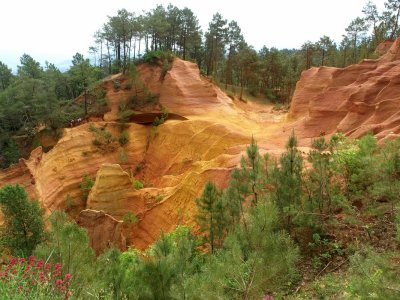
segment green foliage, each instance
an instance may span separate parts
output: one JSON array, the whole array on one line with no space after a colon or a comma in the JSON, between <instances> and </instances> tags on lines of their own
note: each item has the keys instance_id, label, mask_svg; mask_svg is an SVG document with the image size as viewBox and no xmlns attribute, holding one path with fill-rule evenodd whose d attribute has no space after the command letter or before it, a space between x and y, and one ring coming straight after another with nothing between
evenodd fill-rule
<instances>
[{"instance_id":1,"label":"green foliage","mask_svg":"<svg viewBox=\"0 0 400 300\"><path fill-rule=\"evenodd\" d=\"M101 255L98 259L98 263L97 272L99 276L100 286L104 288L98 292L98 294L100 299L139 299L143 294L143 282L139 272L141 271L142 263L138 252L131 249L123 253L114 248L110 248Z\"/></svg>"},{"instance_id":2,"label":"green foliage","mask_svg":"<svg viewBox=\"0 0 400 300\"><path fill-rule=\"evenodd\" d=\"M239 225L233 233L229 234L225 241L224 246L216 255L209 258L196 281L199 286L193 293L197 299L261 299L262 295L278 293L287 289L293 281L297 278L295 266L298 256L298 251L286 234L278 230L279 222L277 211L273 204L262 203L252 208L244 223Z\"/></svg>"},{"instance_id":3,"label":"green foliage","mask_svg":"<svg viewBox=\"0 0 400 300\"><path fill-rule=\"evenodd\" d=\"M93 186L94 186L95 180L90 177L89 176L86 172L83 176L82 182L79 185L80 188L82 192L82 195L83 199L87 200L89 193Z\"/></svg>"},{"instance_id":4,"label":"green foliage","mask_svg":"<svg viewBox=\"0 0 400 300\"><path fill-rule=\"evenodd\" d=\"M168 112L164 107L162 110L162 113L160 117L157 116L152 123L152 126L155 127L156 127L164 123L168 118Z\"/></svg>"},{"instance_id":5,"label":"green foliage","mask_svg":"<svg viewBox=\"0 0 400 300\"><path fill-rule=\"evenodd\" d=\"M121 84L119 80L114 80L113 83L113 87L115 91L117 91L121 88Z\"/></svg>"},{"instance_id":6,"label":"green foliage","mask_svg":"<svg viewBox=\"0 0 400 300\"><path fill-rule=\"evenodd\" d=\"M34 254L38 257L44 257L49 262L53 264L57 262L61 263L64 272L73 274L71 284L74 288L73 293L76 298L85 297L84 290L86 289L85 293L90 289L95 279L95 255L93 250L90 246L86 230L77 225L74 221L70 221L65 213L57 211L52 214L50 218L50 228L47 239L37 247Z\"/></svg>"},{"instance_id":7,"label":"green foliage","mask_svg":"<svg viewBox=\"0 0 400 300\"><path fill-rule=\"evenodd\" d=\"M124 214L123 218L123 222L129 223L131 224L135 224L139 221L137 216L133 213L131 212L127 212L129 213Z\"/></svg>"},{"instance_id":8,"label":"green foliage","mask_svg":"<svg viewBox=\"0 0 400 300\"><path fill-rule=\"evenodd\" d=\"M333 153L335 162L334 167L337 171L342 173L345 185L345 193L347 198L350 199L357 197L364 197L367 192L369 187L373 185L374 181L375 165L375 161L374 154L377 148L376 139L373 135L366 135L357 142L346 140L338 145Z\"/></svg>"},{"instance_id":9,"label":"green foliage","mask_svg":"<svg viewBox=\"0 0 400 300\"><path fill-rule=\"evenodd\" d=\"M145 292L150 299L171 299L178 298L182 299L189 298L188 295L191 291L188 283L191 277L196 271L198 261L197 242L195 238L187 227L178 226L175 231L168 234L161 234L160 238L146 253L149 260L143 266L141 275L147 288Z\"/></svg>"},{"instance_id":10,"label":"green foliage","mask_svg":"<svg viewBox=\"0 0 400 300\"><path fill-rule=\"evenodd\" d=\"M150 51L146 52L143 56L143 61L147 63L154 64L158 65L160 62L164 64L165 62L167 63L167 67L165 68L169 68L169 63L171 63L173 59L173 57L171 53L166 51L160 50L153 50L155 51Z\"/></svg>"},{"instance_id":11,"label":"green foliage","mask_svg":"<svg viewBox=\"0 0 400 300\"><path fill-rule=\"evenodd\" d=\"M333 170L331 165L332 161L332 154L328 151L329 145L322 136L314 140L312 145L313 149L309 152L308 159L312 164L312 168L308 172L308 179L306 183L311 203L309 205L317 205L320 214L324 213L325 209L331 210L332 200L334 196Z\"/></svg>"},{"instance_id":12,"label":"green foliage","mask_svg":"<svg viewBox=\"0 0 400 300\"><path fill-rule=\"evenodd\" d=\"M0 168L4 168L14 163L17 163L19 159L20 155L20 151L18 146L13 138L6 137L2 140L0 140Z\"/></svg>"},{"instance_id":13,"label":"green foliage","mask_svg":"<svg viewBox=\"0 0 400 300\"><path fill-rule=\"evenodd\" d=\"M127 131L123 131L120 135L118 139L119 142L121 146L122 146L126 145L129 141L129 135Z\"/></svg>"},{"instance_id":14,"label":"green foliage","mask_svg":"<svg viewBox=\"0 0 400 300\"><path fill-rule=\"evenodd\" d=\"M172 65L168 59L166 58L164 58L161 71L160 78L161 81L164 80L165 77L168 71L171 70L172 66Z\"/></svg>"},{"instance_id":15,"label":"green foliage","mask_svg":"<svg viewBox=\"0 0 400 300\"><path fill-rule=\"evenodd\" d=\"M399 139L392 141L387 141L382 148L375 158L376 162L372 171L374 174L369 175L374 176L373 185L371 189L371 194L379 200L383 201L387 201L391 202L393 207L398 201L398 197L400 190L400 140ZM376 172L376 168L379 168L379 172Z\"/></svg>"},{"instance_id":16,"label":"green foliage","mask_svg":"<svg viewBox=\"0 0 400 300\"><path fill-rule=\"evenodd\" d=\"M302 197L303 189L302 191L303 181L302 175L303 169L303 164L302 157L299 150L297 148L297 141L293 132L286 146L286 153L282 154L280 161L280 165L275 165L271 173L272 183L274 187L274 191L272 197L277 206L284 225L289 232L292 224L293 217L296 212L296 208L300 205Z\"/></svg>"},{"instance_id":17,"label":"green foliage","mask_svg":"<svg viewBox=\"0 0 400 300\"><path fill-rule=\"evenodd\" d=\"M1 231L1 242L15 255L28 256L43 239L44 229L43 213L37 201L29 201L27 193L22 187L17 184L16 186L6 185L0 189L0 203L2 212L4 216L4 227Z\"/></svg>"},{"instance_id":18,"label":"green foliage","mask_svg":"<svg viewBox=\"0 0 400 300\"><path fill-rule=\"evenodd\" d=\"M139 180L134 180L132 184L134 188L138 190L144 188L144 184Z\"/></svg>"},{"instance_id":19,"label":"green foliage","mask_svg":"<svg viewBox=\"0 0 400 300\"><path fill-rule=\"evenodd\" d=\"M213 253L216 247L221 246L225 232L224 223L225 213L220 191L217 188L212 182L208 182L205 186L202 196L196 200L197 210L196 218L202 232L206 234L206 238L210 245L211 251Z\"/></svg>"},{"instance_id":20,"label":"green foliage","mask_svg":"<svg viewBox=\"0 0 400 300\"><path fill-rule=\"evenodd\" d=\"M396 230L396 237L397 241L399 241L400 243L400 206L399 204L396 208L395 222Z\"/></svg>"},{"instance_id":21,"label":"green foliage","mask_svg":"<svg viewBox=\"0 0 400 300\"><path fill-rule=\"evenodd\" d=\"M13 73L12 75L12 70L7 67L7 65L6 65L0 61L0 93L3 89L4 91L12 82L14 78Z\"/></svg>"},{"instance_id":22,"label":"green foliage","mask_svg":"<svg viewBox=\"0 0 400 300\"><path fill-rule=\"evenodd\" d=\"M118 161L120 164L124 164L128 162L128 156L124 150L125 149L121 149L118 153Z\"/></svg>"},{"instance_id":23,"label":"green foliage","mask_svg":"<svg viewBox=\"0 0 400 300\"><path fill-rule=\"evenodd\" d=\"M70 287L71 279L71 274L68 273L62 276L62 266L58 263L53 267L48 263L44 264L44 260L40 259L36 260L34 256L30 256L28 262L23 258L19 258L13 257L10 261L7 267L3 266L4 272L0 272L0 292L2 299L8 300L31 299L43 299L48 300L57 299L61 300L69 299L71 295Z\"/></svg>"},{"instance_id":24,"label":"green foliage","mask_svg":"<svg viewBox=\"0 0 400 300\"><path fill-rule=\"evenodd\" d=\"M93 145L94 145L101 150L107 152L112 152L117 148L116 145L116 140L112 133L106 130L105 127L98 128L92 124L89 124L89 129L95 137L93 141L92 140Z\"/></svg>"},{"instance_id":25,"label":"green foliage","mask_svg":"<svg viewBox=\"0 0 400 300\"><path fill-rule=\"evenodd\" d=\"M318 295L323 298L338 299L398 299L400 294L399 284L397 279L399 275L399 267L398 262L393 263L394 255L390 253L384 254L375 252L371 249L365 249L358 252L350 258L350 263L349 270L346 275L329 275L324 278L318 283L317 288Z\"/></svg>"}]
</instances>

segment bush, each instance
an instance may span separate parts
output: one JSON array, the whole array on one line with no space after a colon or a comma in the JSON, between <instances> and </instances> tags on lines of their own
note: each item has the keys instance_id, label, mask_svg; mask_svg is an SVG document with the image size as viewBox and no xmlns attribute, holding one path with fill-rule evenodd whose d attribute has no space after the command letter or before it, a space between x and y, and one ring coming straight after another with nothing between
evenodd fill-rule
<instances>
[{"instance_id":1,"label":"bush","mask_svg":"<svg viewBox=\"0 0 400 300\"><path fill-rule=\"evenodd\" d=\"M144 184L140 181L138 180L134 180L133 183L133 187L138 190L144 188Z\"/></svg>"},{"instance_id":2,"label":"bush","mask_svg":"<svg viewBox=\"0 0 400 300\"><path fill-rule=\"evenodd\" d=\"M3 299L65 299L69 299L72 294L69 287L71 279L71 274L67 273L63 276L63 272L61 264L57 263L52 266L50 263L46 263L41 259L36 260L35 256L30 256L27 262L24 258L19 258L13 257L3 272L0 272L0 293Z\"/></svg>"},{"instance_id":3,"label":"bush","mask_svg":"<svg viewBox=\"0 0 400 300\"><path fill-rule=\"evenodd\" d=\"M162 113L160 117L157 116L152 123L152 126L155 127L156 127L164 123L168 118L168 112L164 107L162 110Z\"/></svg>"},{"instance_id":4,"label":"bush","mask_svg":"<svg viewBox=\"0 0 400 300\"><path fill-rule=\"evenodd\" d=\"M89 129L93 134L95 138L92 142L95 146L107 152L111 152L115 150L116 149L115 145L116 141L115 137L108 131L104 129L106 128L98 128L93 125L93 124L89 124Z\"/></svg>"},{"instance_id":5,"label":"bush","mask_svg":"<svg viewBox=\"0 0 400 300\"><path fill-rule=\"evenodd\" d=\"M131 109L126 109L126 110L119 112L119 119L123 122L129 122L131 116L135 115L134 111L130 110Z\"/></svg>"},{"instance_id":6,"label":"bush","mask_svg":"<svg viewBox=\"0 0 400 300\"><path fill-rule=\"evenodd\" d=\"M168 71L171 70L172 66L172 64L166 59L164 59L163 62L162 68L160 76L160 80L163 81Z\"/></svg>"},{"instance_id":7,"label":"bush","mask_svg":"<svg viewBox=\"0 0 400 300\"><path fill-rule=\"evenodd\" d=\"M49 263L55 264L58 262L62 262L64 270L72 274L71 285L73 288L74 298L79 299L87 299L87 292L92 288L96 279L95 273L96 261L95 253L90 246L89 238L85 229L77 225L75 221L69 221L68 217L65 212L58 211L54 211L49 219L49 230L47 240L39 245L34 252L37 257L45 257ZM79 295L85 290L85 294Z\"/></svg>"},{"instance_id":8,"label":"bush","mask_svg":"<svg viewBox=\"0 0 400 300\"><path fill-rule=\"evenodd\" d=\"M107 93L105 89L102 88L98 88L94 90L94 93L96 100L100 100L105 99Z\"/></svg>"},{"instance_id":9,"label":"bush","mask_svg":"<svg viewBox=\"0 0 400 300\"><path fill-rule=\"evenodd\" d=\"M157 66L160 62L161 61L167 60L167 62L172 62L173 58L173 56L170 52L159 50L155 50L157 51L150 51L146 52L143 56L143 61L152 64L157 64Z\"/></svg>"},{"instance_id":10,"label":"bush","mask_svg":"<svg viewBox=\"0 0 400 300\"><path fill-rule=\"evenodd\" d=\"M127 163L128 159L128 157L124 150L122 149L118 154L118 161L120 164L124 164Z\"/></svg>"},{"instance_id":11,"label":"bush","mask_svg":"<svg viewBox=\"0 0 400 300\"><path fill-rule=\"evenodd\" d=\"M119 80L114 80L113 83L113 87L115 91L117 91L121 88L121 84Z\"/></svg>"},{"instance_id":12,"label":"bush","mask_svg":"<svg viewBox=\"0 0 400 300\"><path fill-rule=\"evenodd\" d=\"M94 185L95 181L91 178L89 176L86 172L83 176L82 182L79 185L80 188L83 194L82 195L83 199L86 200L87 200L88 196L90 191Z\"/></svg>"},{"instance_id":13,"label":"bush","mask_svg":"<svg viewBox=\"0 0 400 300\"><path fill-rule=\"evenodd\" d=\"M120 134L120 135L118 140L121 146L122 146L126 145L129 141L129 136L128 132L124 131Z\"/></svg>"},{"instance_id":14,"label":"bush","mask_svg":"<svg viewBox=\"0 0 400 300\"><path fill-rule=\"evenodd\" d=\"M136 224L138 221L138 217L134 214L135 213L130 212L126 213L123 217L123 222L132 224Z\"/></svg>"}]
</instances>

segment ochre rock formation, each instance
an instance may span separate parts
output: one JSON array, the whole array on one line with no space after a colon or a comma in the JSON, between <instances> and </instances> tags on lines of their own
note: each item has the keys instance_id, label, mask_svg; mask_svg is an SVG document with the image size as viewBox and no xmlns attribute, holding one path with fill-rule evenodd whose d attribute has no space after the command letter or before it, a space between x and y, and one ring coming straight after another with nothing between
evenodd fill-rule
<instances>
[{"instance_id":1,"label":"ochre rock formation","mask_svg":"<svg viewBox=\"0 0 400 300\"><path fill-rule=\"evenodd\" d=\"M340 132L353 137L359 137L370 131L380 139L386 137L390 134L394 136L400 134L400 38L388 48L386 43L379 48L381 53L386 53L377 60L364 60L359 63L343 69L326 67L312 68L302 73L301 78L297 84L293 98L289 115L292 120L299 120L294 127L300 138L314 137L320 134L328 134L336 132Z\"/></svg>"},{"instance_id":2,"label":"ochre rock formation","mask_svg":"<svg viewBox=\"0 0 400 300\"><path fill-rule=\"evenodd\" d=\"M123 197L126 192L132 189L132 183L128 173L122 170L121 166L118 164L105 164L100 167L97 173L94 185L89 194L87 201L87 207L90 209L102 210L103 209L108 208L113 211L118 208L121 197ZM112 209L113 205L116 208Z\"/></svg>"},{"instance_id":3,"label":"ochre rock formation","mask_svg":"<svg viewBox=\"0 0 400 300\"><path fill-rule=\"evenodd\" d=\"M143 249L156 240L161 231L167 232L173 230L177 224L194 224L195 198L200 195L206 182L213 179L221 188L226 186L232 169L237 166L252 136L256 138L263 151L271 151L279 156L286 136L274 141L267 139L280 125L282 116L272 111L272 107L253 103L246 104L228 97L206 78L200 75L199 69L193 63L175 59L163 80L160 80L161 68L157 66L142 65L137 67L141 80L154 94L159 94L159 102L150 107L145 107L128 123L124 125L119 122L119 103L128 101L133 91L125 88L114 89L114 81L118 80L122 88L127 78L121 75L114 75L101 83L106 90L110 110L104 116L104 120L90 122L64 129L61 138L51 150L45 153L39 147L33 151L31 157L8 169L0 172L0 186L6 183L19 183L26 187L31 197L39 199L47 214L56 209L63 209L79 221L82 226L88 228L94 248L99 252L110 241L119 245L119 238L110 238L115 236L114 224L103 227L104 218L84 209L101 211L117 220L122 220L125 214L131 212L137 216L139 222L121 227L128 244ZM116 142L100 146L93 143L95 136L91 126L111 133L116 140L124 129L129 135L129 142L123 146ZM166 108L172 117L156 128L148 124L150 117L160 113L162 107ZM84 173L96 180L87 200L80 186ZM132 184L135 179L144 183L144 188L136 190Z\"/></svg>"},{"instance_id":4,"label":"ochre rock formation","mask_svg":"<svg viewBox=\"0 0 400 300\"><path fill-rule=\"evenodd\" d=\"M118 111L121 101L127 102L134 91L125 88L114 89L114 81L118 80L123 86L128 77L116 75L105 80L102 85L106 90L110 110L104 115L104 119L64 129L62 137L50 151L44 154L38 147L28 160L21 160L19 164L0 172L0 186L6 183L19 183L28 189L30 196L40 200L47 213L55 209L64 209L88 229L94 248L99 252L111 242L123 248L124 243L143 249L155 241L162 231L167 232L173 230L177 224L193 225L196 207L194 199L200 195L206 182L211 179L220 187L226 187L232 169L238 165L252 137L256 139L262 153L268 152L277 158L284 150L288 135L295 130L303 151L307 151L311 138L339 131L357 137L371 129L380 138L391 132L399 133L398 105L400 92L398 40L379 60L367 60L343 69L321 67L305 71L297 85L290 113L290 121L285 120L286 115L272 110L272 106L230 99L208 79L202 76L195 64L178 59L174 60L171 68L161 81L161 66L140 65L137 69L143 83L155 94L159 94L159 102L141 109L129 123L120 124ZM123 130L129 134L129 142L122 147L117 141L100 146L93 142L96 136L90 126L95 126L98 130L110 132L117 140ZM151 117L160 113L162 106L174 117L154 129L150 124ZM86 200L80 186L85 173L96 181ZM127 213L134 213L138 219L137 224L119 223ZM135 189L132 182L139 179L145 186L141 189Z\"/></svg>"},{"instance_id":5,"label":"ochre rock formation","mask_svg":"<svg viewBox=\"0 0 400 300\"><path fill-rule=\"evenodd\" d=\"M80 212L77 223L82 227L87 230L90 238L90 243L91 247L95 250L96 254L100 254L102 250L112 247L117 247L122 250L126 250L126 240L122 232L123 222L117 220L110 215L106 214L102 211L98 211L87 209Z\"/></svg>"}]
</instances>

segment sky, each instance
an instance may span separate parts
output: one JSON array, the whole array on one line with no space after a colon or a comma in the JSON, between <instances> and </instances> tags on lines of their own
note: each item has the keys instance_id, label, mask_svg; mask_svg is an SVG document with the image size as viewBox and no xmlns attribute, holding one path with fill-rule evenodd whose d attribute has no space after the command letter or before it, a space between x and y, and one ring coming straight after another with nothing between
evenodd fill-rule
<instances>
[{"instance_id":1,"label":"sky","mask_svg":"<svg viewBox=\"0 0 400 300\"><path fill-rule=\"evenodd\" d=\"M0 60L15 71L22 54L27 53L42 64L47 60L62 68L68 68L73 55L78 52L88 56L88 49L93 43L93 33L100 28L108 20L107 16L115 16L118 10L124 8L131 12L139 14L144 10L148 11L160 4L166 6L170 3L180 8L189 7L198 18L203 31L206 31L214 13L219 12L225 19L237 21L247 42L258 50L263 46L281 48L298 48L306 41L316 41L325 34L339 43L349 23L355 18L362 15L361 10L368 0L246 0L242 1L232 0L139 0L13 0L0 3ZM373 1L379 8L383 8L384 0Z\"/></svg>"}]
</instances>

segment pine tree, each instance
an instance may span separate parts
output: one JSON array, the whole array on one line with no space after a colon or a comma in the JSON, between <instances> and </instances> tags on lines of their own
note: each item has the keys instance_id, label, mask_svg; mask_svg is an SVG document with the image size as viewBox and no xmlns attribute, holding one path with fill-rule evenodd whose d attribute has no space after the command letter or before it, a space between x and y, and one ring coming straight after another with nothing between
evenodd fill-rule
<instances>
[{"instance_id":1,"label":"pine tree","mask_svg":"<svg viewBox=\"0 0 400 300\"><path fill-rule=\"evenodd\" d=\"M332 177L332 170L330 164L331 158L331 154L326 151L329 146L323 137L313 140L313 150L310 151L308 159L312 164L313 168L308 171L309 176L310 192L310 200L314 202L318 205L319 212L322 214L325 207L330 208L331 204L331 185L330 181Z\"/></svg>"},{"instance_id":2,"label":"pine tree","mask_svg":"<svg viewBox=\"0 0 400 300\"><path fill-rule=\"evenodd\" d=\"M44 230L43 213L37 201L29 201L27 193L22 187L17 184L16 186L6 185L0 189L0 202L1 208L4 218L5 228L1 233L1 237L6 247L8 247L14 255L28 256L43 239Z\"/></svg>"},{"instance_id":3,"label":"pine tree","mask_svg":"<svg viewBox=\"0 0 400 300\"><path fill-rule=\"evenodd\" d=\"M196 199L197 209L198 207L197 220L201 231L206 234L206 239L210 244L212 254L216 247L221 244L224 233L225 223L225 214L223 204L221 200L221 193L212 181L207 183L200 198Z\"/></svg>"},{"instance_id":4,"label":"pine tree","mask_svg":"<svg viewBox=\"0 0 400 300\"><path fill-rule=\"evenodd\" d=\"M274 187L273 198L278 208L279 212L287 230L290 232L293 214L296 207L300 206L302 195L302 174L303 162L302 157L297 147L297 140L293 132L288 141L286 147L286 151L279 160L280 164L275 166L272 173L272 179Z\"/></svg>"}]
</instances>

